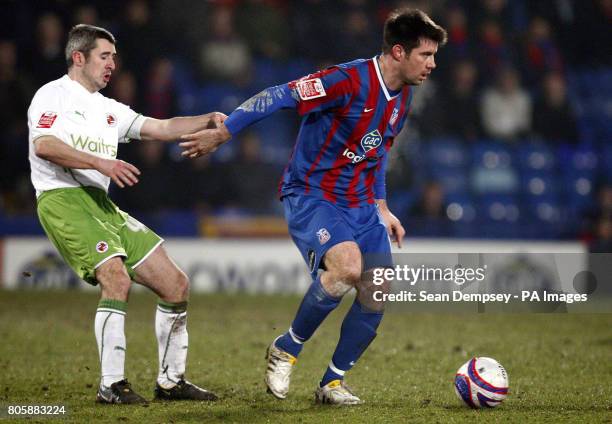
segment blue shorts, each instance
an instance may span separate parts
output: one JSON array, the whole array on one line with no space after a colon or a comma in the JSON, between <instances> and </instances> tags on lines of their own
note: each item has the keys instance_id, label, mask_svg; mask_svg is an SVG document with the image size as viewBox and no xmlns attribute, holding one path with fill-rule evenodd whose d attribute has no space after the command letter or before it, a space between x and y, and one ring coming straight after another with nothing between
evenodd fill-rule
<instances>
[{"instance_id":1,"label":"blue shorts","mask_svg":"<svg viewBox=\"0 0 612 424\"><path fill-rule=\"evenodd\" d=\"M353 241L358 244L363 258L363 271L378 267L389 267L393 266L390 241L385 224L379 214L378 208L375 204L357 208L346 208L335 205L323 199L307 196L294 194L283 197L285 215L292 238L309 267L311 274L315 278L319 268L324 268L322 259L327 251L334 245L347 241Z\"/></svg>"}]
</instances>

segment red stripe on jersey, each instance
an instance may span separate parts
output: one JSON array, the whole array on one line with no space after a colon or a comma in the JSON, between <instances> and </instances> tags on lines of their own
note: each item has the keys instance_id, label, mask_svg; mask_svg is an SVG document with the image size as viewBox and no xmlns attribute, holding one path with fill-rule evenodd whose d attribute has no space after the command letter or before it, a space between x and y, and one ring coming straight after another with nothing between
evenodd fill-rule
<instances>
[{"instance_id":1,"label":"red stripe on jersey","mask_svg":"<svg viewBox=\"0 0 612 424\"><path fill-rule=\"evenodd\" d=\"M305 194L308 194L310 189L309 180L310 177L315 170L329 146L340 124L340 119L343 113L349 110L358 92L354 91L351 99L345 107L341 111L334 115L334 119L330 128L328 135L315 160L310 167L304 178L305 186ZM360 80L359 75L355 68L349 68L350 80L354 81L354 87L360 88Z\"/></svg>"},{"instance_id":2,"label":"red stripe on jersey","mask_svg":"<svg viewBox=\"0 0 612 424\"><path fill-rule=\"evenodd\" d=\"M343 78L343 79L334 84L326 90L326 96L304 101L300 100L297 106L297 111L299 115L304 115L316 108L324 104L334 100L343 95L351 92L351 81L347 78ZM339 72L339 68L331 68L308 76L307 79L316 78L320 78L334 73ZM292 88L292 83L288 86Z\"/></svg>"},{"instance_id":3,"label":"red stripe on jersey","mask_svg":"<svg viewBox=\"0 0 612 424\"><path fill-rule=\"evenodd\" d=\"M329 171L325 173L321 182L321 187L324 192L324 197L335 204L337 196L333 192L338 179L345 165L350 163L351 161L348 157L341 155L344 150L353 146L359 146L361 138L365 133L376 113L363 114L363 112L351 134L341 149L334 163ZM368 64L369 82L369 88L368 97L364 105L365 108L376 108L381 89L374 67L372 59ZM353 167L354 172L358 171L359 167Z\"/></svg>"},{"instance_id":4,"label":"red stripe on jersey","mask_svg":"<svg viewBox=\"0 0 612 424\"><path fill-rule=\"evenodd\" d=\"M372 168L366 177L365 182L368 192L368 203L374 203L375 194L373 190L374 185L374 181L376 174L379 170L382 165L382 160L377 163L377 166ZM394 137L391 137L386 140L384 147L386 155L388 152L392 146L394 141Z\"/></svg>"},{"instance_id":5,"label":"red stripe on jersey","mask_svg":"<svg viewBox=\"0 0 612 424\"><path fill-rule=\"evenodd\" d=\"M393 111L397 106L397 99L392 102L388 102L382 119L378 125L378 130L384 138ZM368 191L368 200L374 199L374 177L376 176L376 172L380 167L382 162L380 159L377 164L370 169L365 179L365 184ZM404 96L405 92L402 93L399 99L402 104L397 116L401 116L401 110L403 107ZM384 143L385 155L391 146L387 139Z\"/></svg>"}]
</instances>

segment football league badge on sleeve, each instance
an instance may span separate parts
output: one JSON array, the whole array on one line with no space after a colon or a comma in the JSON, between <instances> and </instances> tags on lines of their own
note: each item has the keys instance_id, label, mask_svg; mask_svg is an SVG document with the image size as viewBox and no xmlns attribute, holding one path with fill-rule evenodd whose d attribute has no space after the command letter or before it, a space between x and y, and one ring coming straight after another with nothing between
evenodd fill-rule
<instances>
[{"instance_id":1,"label":"football league badge on sleeve","mask_svg":"<svg viewBox=\"0 0 612 424\"><path fill-rule=\"evenodd\" d=\"M51 111L47 111L42 114L39 120L37 127L38 128L48 129L51 128L55 121L57 117L57 113Z\"/></svg>"},{"instance_id":2,"label":"football league badge on sleeve","mask_svg":"<svg viewBox=\"0 0 612 424\"><path fill-rule=\"evenodd\" d=\"M326 92L320 78L314 78L310 79L300 80L295 85L299 96L301 100L308 100L322 97L326 96Z\"/></svg>"}]
</instances>

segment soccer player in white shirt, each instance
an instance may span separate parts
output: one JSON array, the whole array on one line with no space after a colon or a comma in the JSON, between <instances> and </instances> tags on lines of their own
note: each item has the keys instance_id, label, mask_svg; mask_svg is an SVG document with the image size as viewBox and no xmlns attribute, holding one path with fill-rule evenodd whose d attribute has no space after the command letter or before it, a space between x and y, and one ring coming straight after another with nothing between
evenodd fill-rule
<instances>
[{"instance_id":1,"label":"soccer player in white shirt","mask_svg":"<svg viewBox=\"0 0 612 424\"><path fill-rule=\"evenodd\" d=\"M115 37L105 29L89 25L77 25L70 31L66 48L68 74L41 87L35 95L28 111L30 161L32 182L36 190L38 215L45 232L71 267L82 279L101 288L101 297L95 319L95 330L101 366L101 379L96 399L103 403L139 403L147 401L133 391L124 374L124 366L126 347L124 324L129 291L132 280L149 288L159 296L155 322L159 359L159 372L154 393L157 399L172 400L179 399L216 400L216 395L184 380L188 340L186 325L186 311L189 288L188 278L167 255L160 237L113 204L107 194L111 178L120 188L137 184L140 171L133 165L116 158L118 142L126 142L131 139L173 141L181 135L217 125L225 119L225 115L218 113L159 120L139 115L128 107L99 93L108 83L115 68Z\"/></svg>"}]
</instances>

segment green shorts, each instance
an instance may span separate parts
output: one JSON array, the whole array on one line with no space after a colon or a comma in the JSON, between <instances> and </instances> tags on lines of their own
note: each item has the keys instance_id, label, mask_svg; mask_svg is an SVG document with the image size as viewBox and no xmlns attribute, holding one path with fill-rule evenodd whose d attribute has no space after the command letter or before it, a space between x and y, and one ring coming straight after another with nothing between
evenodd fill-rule
<instances>
[{"instance_id":1,"label":"green shorts","mask_svg":"<svg viewBox=\"0 0 612 424\"><path fill-rule=\"evenodd\" d=\"M118 208L109 198L106 192L98 188L88 187L54 189L42 193L37 200L37 210L40 221L46 233L69 266L85 281L96 286L95 269L111 258L118 256L124 257L124 262L129 275L134 279L134 269L144 261L163 240L147 227Z\"/></svg>"}]
</instances>

